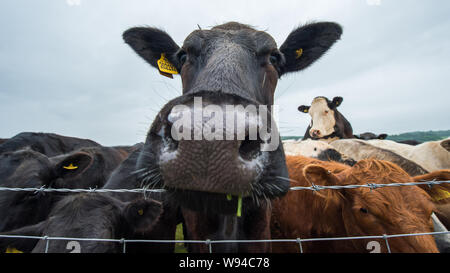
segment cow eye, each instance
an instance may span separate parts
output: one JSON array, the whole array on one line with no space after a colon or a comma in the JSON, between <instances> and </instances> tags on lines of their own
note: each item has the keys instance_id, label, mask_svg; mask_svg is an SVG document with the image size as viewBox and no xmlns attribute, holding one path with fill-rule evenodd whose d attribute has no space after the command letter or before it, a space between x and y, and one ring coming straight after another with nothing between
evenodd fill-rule
<instances>
[{"instance_id":1,"label":"cow eye","mask_svg":"<svg viewBox=\"0 0 450 273\"><path fill-rule=\"evenodd\" d=\"M360 208L360 211L363 213L367 214L368 212L369 211L365 208Z\"/></svg>"},{"instance_id":2,"label":"cow eye","mask_svg":"<svg viewBox=\"0 0 450 273\"><path fill-rule=\"evenodd\" d=\"M270 63L273 65L278 65L281 57L280 54L281 53L276 52L272 52L269 58Z\"/></svg>"},{"instance_id":3,"label":"cow eye","mask_svg":"<svg viewBox=\"0 0 450 273\"><path fill-rule=\"evenodd\" d=\"M328 114L330 112L327 110L325 110L325 114Z\"/></svg>"},{"instance_id":4,"label":"cow eye","mask_svg":"<svg viewBox=\"0 0 450 273\"><path fill-rule=\"evenodd\" d=\"M187 58L187 53L184 51L180 51L177 55L180 65L182 65L186 62Z\"/></svg>"}]
</instances>

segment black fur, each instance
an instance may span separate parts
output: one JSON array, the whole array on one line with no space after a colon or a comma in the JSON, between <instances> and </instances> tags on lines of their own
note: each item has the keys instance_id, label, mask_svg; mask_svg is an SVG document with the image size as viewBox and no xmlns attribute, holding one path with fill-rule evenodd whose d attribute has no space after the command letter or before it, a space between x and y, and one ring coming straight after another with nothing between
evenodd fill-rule
<instances>
[{"instance_id":1,"label":"black fur","mask_svg":"<svg viewBox=\"0 0 450 273\"><path fill-rule=\"evenodd\" d=\"M50 213L47 219L37 224L20 228L6 233L10 235L51 236L75 238L126 239L135 239L137 234L141 233L146 230L151 230L157 221L162 211L161 203L151 200L138 200L124 203L106 194L98 194L83 193L66 197L57 203ZM118 253L122 252L122 244L114 242L79 241L81 253ZM7 247L14 247L20 250L28 250L29 244L26 240L6 238L7 239L0 239L0 249L4 249ZM62 240L57 240L49 242L48 253L60 253L69 252L73 249L68 248L68 241ZM45 252L46 242L42 240L37 240L27 239L36 245L30 252L41 253ZM132 248L127 250L132 253Z\"/></svg>"}]
</instances>

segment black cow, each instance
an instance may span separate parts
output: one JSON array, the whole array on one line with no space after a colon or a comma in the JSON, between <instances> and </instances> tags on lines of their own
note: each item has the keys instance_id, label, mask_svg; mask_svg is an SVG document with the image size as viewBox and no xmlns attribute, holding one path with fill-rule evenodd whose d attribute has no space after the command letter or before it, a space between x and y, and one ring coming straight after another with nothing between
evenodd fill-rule
<instances>
[{"instance_id":1,"label":"black cow","mask_svg":"<svg viewBox=\"0 0 450 273\"><path fill-rule=\"evenodd\" d=\"M309 113L311 116L311 122L304 135L303 140L311 138L312 139L331 139L353 138L353 130L350 123L336 108L341 105L343 98L341 97L334 97L332 101L325 97L320 96L313 99L311 106L302 105L298 107L298 110L303 113Z\"/></svg>"},{"instance_id":2,"label":"black cow","mask_svg":"<svg viewBox=\"0 0 450 273\"><path fill-rule=\"evenodd\" d=\"M270 209L265 200L284 195L289 189L288 175L283 150L275 124L266 124L270 137L260 131L254 139L249 132L252 125L250 116L243 125L244 135L239 135L237 127L232 130L222 122L209 128L220 136L227 132L227 137L208 139L204 131L200 131L212 117L195 119L198 107L215 111L228 113L233 117L241 113L238 109L249 109L272 105L277 81L282 75L304 69L321 57L341 37L342 29L337 23L325 22L307 24L293 30L279 49L271 35L240 23L231 22L208 29L196 29L186 38L181 49L167 33L156 28L146 27L131 28L124 33L124 39L140 56L164 75L180 72L184 94L167 103L160 111L152 124L136 166L137 170L146 170L148 176L144 178L149 186L166 188L172 199L182 206L188 238L212 239L270 239ZM261 252L270 250L270 244L218 244L213 251ZM181 120L191 120L193 115L194 124L182 128L187 137L178 138L179 128L174 125ZM239 106L230 111L225 110L230 106ZM258 128L265 127L256 121ZM195 251L207 251L206 247ZM272 120L270 111L268 120Z\"/></svg>"},{"instance_id":3,"label":"black cow","mask_svg":"<svg viewBox=\"0 0 450 273\"><path fill-rule=\"evenodd\" d=\"M161 204L151 199L146 200L142 199L129 202L123 202L106 194L100 193L82 193L65 197L57 203L51 211L48 218L34 225L26 226L3 234L10 235L42 236L76 238L125 239L135 239L139 234L152 229L157 222L162 210ZM123 251L123 244L114 242L53 240L48 243L48 253L76 252L85 253L118 253ZM30 252L41 253L46 251L46 241L34 239L0 238L0 249L11 247L21 250L28 249L30 244L35 247ZM132 252L132 248L127 251Z\"/></svg>"},{"instance_id":4,"label":"black cow","mask_svg":"<svg viewBox=\"0 0 450 273\"><path fill-rule=\"evenodd\" d=\"M95 147L101 145L91 140L65 136L49 133L23 132L7 140L3 143L0 142L0 153L16 151L26 147L30 147L33 150L48 156L54 156L69 153L77 149L84 147Z\"/></svg>"},{"instance_id":5,"label":"black cow","mask_svg":"<svg viewBox=\"0 0 450 273\"><path fill-rule=\"evenodd\" d=\"M365 132L367 133L364 133L357 135L354 136L355 138L363 140L380 139L386 139L388 135L386 134L381 134L377 135L373 133L369 132Z\"/></svg>"},{"instance_id":6,"label":"black cow","mask_svg":"<svg viewBox=\"0 0 450 273\"><path fill-rule=\"evenodd\" d=\"M99 188L103 186L109 177L110 173L119 165L124 158L122 154L112 148L102 147L92 147L81 149L68 154L50 158L40 153L27 148L13 152L0 153L0 186L11 188L39 188L43 187L58 188ZM37 223L45 219L56 201L66 194L54 192L30 191L0 191L0 232L2 232Z\"/></svg>"},{"instance_id":7,"label":"black cow","mask_svg":"<svg viewBox=\"0 0 450 273\"><path fill-rule=\"evenodd\" d=\"M149 240L153 239L166 240L175 240L176 225L182 222L179 207L170 200L165 192L158 193L154 192L147 192L146 194L126 193L120 193L112 193L112 196L122 201L127 202L144 198L145 196L161 202L163 210L158 222L153 228L139 234L135 239L144 239ZM146 183L144 179L150 175L144 170L136 171L136 166L143 144L139 144L136 148L113 172L103 188L106 189L132 189L143 188ZM174 253L175 244L171 243L157 244L151 244L129 243L130 247L136 251L148 253L156 252L163 253Z\"/></svg>"}]
</instances>

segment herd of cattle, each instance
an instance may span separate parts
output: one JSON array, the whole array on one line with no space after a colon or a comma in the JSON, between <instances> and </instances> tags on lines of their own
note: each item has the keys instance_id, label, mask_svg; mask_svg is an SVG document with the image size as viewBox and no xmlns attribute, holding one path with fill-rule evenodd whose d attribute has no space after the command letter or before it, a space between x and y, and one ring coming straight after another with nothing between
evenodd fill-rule
<instances>
[{"instance_id":1,"label":"herd of cattle","mask_svg":"<svg viewBox=\"0 0 450 273\"><path fill-rule=\"evenodd\" d=\"M299 111L311 114L311 122L302 141L286 141L274 151L262 151L260 146L270 140L249 138L232 140L198 140L174 139L171 134L175 105L193 106L195 97L202 97L204 107L212 105L224 109L228 105L273 105L277 81L285 74L302 70L316 61L341 37L342 29L337 23L323 22L307 24L293 30L279 49L270 34L236 22L232 22L210 28L192 31L180 48L166 32L150 27L131 28L123 34L124 41L140 56L164 76L180 73L183 86L183 94L167 103L160 111L150 127L145 142L130 146L105 147L90 140L44 133L21 133L9 139L0 139L0 252L70 252L72 248L66 240L41 240L42 236L74 238L174 240L178 224L182 224L184 238L190 240L228 241L211 245L213 252L299 252L298 243L270 242L266 239L324 238L421 233L444 231L438 235L402 236L389 239L389 244L383 239L362 239L308 242L303 243L303 252L368 252L368 245L376 241L381 252L450 252L450 235L446 232L450 227L450 185L383 187L379 188L355 187L332 189L290 191L290 187L320 185L325 186L400 183L450 179L449 139L435 142L405 144L371 138L386 138L369 133L354 136L350 123L337 109L343 98L337 97L331 101L323 97L317 97L310 106L299 106ZM121 252L122 245L116 242L79 240L80 252ZM174 252L175 243L127 243L127 252ZM45 191L44 189L165 189L146 193ZM185 245L189 252L208 252L210 246L204 243L190 243ZM194 120L193 128L201 128L207 120ZM259 242L239 242L239 240L263 240ZM9 188L42 189L22 191ZM20 236L39 236L26 239Z\"/></svg>"}]
</instances>

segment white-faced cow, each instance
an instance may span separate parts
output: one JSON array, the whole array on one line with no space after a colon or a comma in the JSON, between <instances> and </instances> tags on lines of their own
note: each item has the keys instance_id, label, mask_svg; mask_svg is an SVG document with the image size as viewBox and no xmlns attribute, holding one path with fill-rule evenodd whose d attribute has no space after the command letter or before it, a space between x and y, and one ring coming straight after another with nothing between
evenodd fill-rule
<instances>
[{"instance_id":1,"label":"white-faced cow","mask_svg":"<svg viewBox=\"0 0 450 273\"><path fill-rule=\"evenodd\" d=\"M444 140L432 141L425 142L415 146L399 143L393 141L387 140L370 140L369 142L371 145L392 151L424 167L428 172L437 171L443 169L450 169L450 154L449 150L450 142L450 138Z\"/></svg>"},{"instance_id":2,"label":"white-faced cow","mask_svg":"<svg viewBox=\"0 0 450 273\"><path fill-rule=\"evenodd\" d=\"M307 157L314 158L324 161L334 161L342 163L351 166L357 163L355 160L337 151L334 147L327 143L323 141L308 139L305 140L297 141L289 140L291 141L283 141L283 145L284 149L286 155L290 155L295 156L299 155Z\"/></svg>"},{"instance_id":3,"label":"white-faced cow","mask_svg":"<svg viewBox=\"0 0 450 273\"><path fill-rule=\"evenodd\" d=\"M317 60L341 37L342 29L338 24L329 22L312 23L296 28L279 48L273 38L267 33L237 22L230 22L207 29L199 29L192 32L180 48L166 32L150 27L138 27L127 30L123 36L125 41L145 60L163 74L180 72L184 94L167 103L157 115L149 131L136 167L138 171L146 169L149 174L148 184L157 187L163 187L171 193L171 198L183 206L187 237L213 240L228 239L257 239L270 238L270 208L265 200L283 195L289 190L289 182L278 177L288 177L282 145L277 145L274 150L260 148L280 140L275 125L268 124L266 130L271 133L269 138L258 136L253 140L248 134L251 122L244 122L244 136L239 136L236 130L228 130L229 126L214 124L213 131L227 133L226 138L208 139L199 128L206 128L212 116L196 118L196 102L200 100L200 108L217 109L232 115L240 113L238 109L259 108L273 105L275 89L278 79L285 74L302 70ZM270 244L246 244L228 243L213 245L213 251L226 252L261 252L270 250ZM193 123L186 132L188 137L178 138L172 129L181 115ZM208 251L207 245L193 245L191 251ZM230 105L235 106L233 110L226 111Z\"/></svg>"},{"instance_id":4,"label":"white-faced cow","mask_svg":"<svg viewBox=\"0 0 450 273\"><path fill-rule=\"evenodd\" d=\"M342 103L343 99L342 97L334 97L332 101L325 97L320 96L313 99L311 106L302 105L298 107L298 110L303 113L309 113L311 117L311 122L306 131L303 138L304 140L309 138L330 141L337 139L353 138L353 130L350 123L336 108Z\"/></svg>"},{"instance_id":5,"label":"white-faced cow","mask_svg":"<svg viewBox=\"0 0 450 273\"><path fill-rule=\"evenodd\" d=\"M370 159L370 158L389 161L396 164L406 171L409 175L414 176L421 175L427 173L425 169L416 163L392 151L371 145L369 141L365 141L357 139L340 139L342 140L337 140L330 143L335 149L341 153L349 156L355 160L359 161L365 159Z\"/></svg>"}]
</instances>

